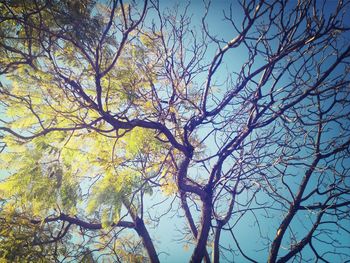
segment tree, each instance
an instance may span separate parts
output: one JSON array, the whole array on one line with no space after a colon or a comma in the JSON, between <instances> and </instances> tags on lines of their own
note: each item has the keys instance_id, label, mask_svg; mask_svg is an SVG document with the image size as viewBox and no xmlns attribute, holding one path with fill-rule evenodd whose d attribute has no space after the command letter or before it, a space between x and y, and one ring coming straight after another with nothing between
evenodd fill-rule
<instances>
[{"instance_id":1,"label":"tree","mask_svg":"<svg viewBox=\"0 0 350 263\"><path fill-rule=\"evenodd\" d=\"M237 256L240 260L258 262L257 255L265 255L267 262L306 261L343 261L349 258L349 244L344 241L344 235L349 235L350 189L349 183L350 107L349 80L350 59L348 1L332 3L313 0L299 1L242 1L223 10L224 25L231 30L217 33L211 26L211 7L209 2L203 3L201 24L191 20L191 4L165 9L155 0L124 3L120 0L103 1L3 0L0 6L1 138L1 220L0 257L14 261L63 261L78 260L94 262L104 258L119 262L159 262L161 248L152 237L152 229L172 210L184 223L183 240L191 250L191 262L217 262ZM248 249L242 242L239 231L247 222L252 225L252 235L259 244Z\"/></svg>"}]
</instances>

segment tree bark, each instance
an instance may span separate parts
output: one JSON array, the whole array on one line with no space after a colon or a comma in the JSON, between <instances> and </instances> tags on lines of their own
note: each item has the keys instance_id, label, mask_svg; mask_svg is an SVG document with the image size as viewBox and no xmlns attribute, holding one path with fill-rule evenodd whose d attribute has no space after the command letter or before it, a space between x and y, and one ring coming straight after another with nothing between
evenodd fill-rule
<instances>
[{"instance_id":1,"label":"tree bark","mask_svg":"<svg viewBox=\"0 0 350 263\"><path fill-rule=\"evenodd\" d=\"M192 233L195 239L196 238L197 240L198 232L192 216L189 208L187 202L185 194L182 192L180 192L180 195L182 207L184 209L186 218L188 222ZM209 263L211 262L209 254L207 250L206 249L204 257L204 261L205 263Z\"/></svg>"},{"instance_id":2,"label":"tree bark","mask_svg":"<svg viewBox=\"0 0 350 263\"><path fill-rule=\"evenodd\" d=\"M302 199L303 194L309 181L312 174L316 168L317 165L320 159L319 155L313 162L310 167L306 172L304 176L298 191L298 193L295 198L293 203L290 206L289 210L287 214L280 225L275 238L272 243L269 255L268 263L275 263L277 259L278 254L282 241L284 235L287 229L298 210Z\"/></svg>"},{"instance_id":3,"label":"tree bark","mask_svg":"<svg viewBox=\"0 0 350 263\"><path fill-rule=\"evenodd\" d=\"M154 263L158 263L160 262L151 238L142 218L140 218L135 210L130 203L126 198L123 198L123 203L126 207L135 225L135 230L141 239L145 249L146 249L148 255L151 262Z\"/></svg>"},{"instance_id":4,"label":"tree bark","mask_svg":"<svg viewBox=\"0 0 350 263\"><path fill-rule=\"evenodd\" d=\"M212 262L215 263L219 263L219 255L220 257L219 250L219 245L221 230L222 227L221 224L219 224L215 232L214 242L212 255L213 257Z\"/></svg>"},{"instance_id":5,"label":"tree bark","mask_svg":"<svg viewBox=\"0 0 350 263\"><path fill-rule=\"evenodd\" d=\"M200 230L197 237L197 243L191 258L190 262L194 263L198 263L201 262L205 254L206 250L206 246L209 234L209 232L211 225L211 209L212 211L211 202L211 196L210 194L206 194L204 198L202 198L203 205L202 206L202 212L200 226Z\"/></svg>"},{"instance_id":6,"label":"tree bark","mask_svg":"<svg viewBox=\"0 0 350 263\"><path fill-rule=\"evenodd\" d=\"M142 219L138 217L136 217L135 222L136 226L135 229L138 234L141 238L144 246L148 254L149 258L152 263L158 263L160 262L154 246L151 238L148 232Z\"/></svg>"}]
</instances>

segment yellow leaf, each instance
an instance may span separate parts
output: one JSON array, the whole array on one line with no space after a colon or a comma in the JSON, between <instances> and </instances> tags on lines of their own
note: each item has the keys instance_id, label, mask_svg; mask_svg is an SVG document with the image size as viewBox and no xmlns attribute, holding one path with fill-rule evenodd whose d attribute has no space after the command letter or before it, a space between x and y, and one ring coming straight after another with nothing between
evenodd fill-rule
<instances>
[{"instance_id":1,"label":"yellow leaf","mask_svg":"<svg viewBox=\"0 0 350 263\"><path fill-rule=\"evenodd\" d=\"M145 109L149 110L153 109L153 106L151 101L147 101L144 105Z\"/></svg>"},{"instance_id":2,"label":"yellow leaf","mask_svg":"<svg viewBox=\"0 0 350 263\"><path fill-rule=\"evenodd\" d=\"M184 251L188 251L189 250L189 246L190 245L187 244L183 245L183 247Z\"/></svg>"}]
</instances>

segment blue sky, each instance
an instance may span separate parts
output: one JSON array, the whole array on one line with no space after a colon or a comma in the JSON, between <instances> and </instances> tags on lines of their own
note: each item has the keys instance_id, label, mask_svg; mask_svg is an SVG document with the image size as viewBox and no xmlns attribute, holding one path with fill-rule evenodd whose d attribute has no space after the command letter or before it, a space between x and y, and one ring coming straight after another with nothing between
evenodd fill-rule
<instances>
[{"instance_id":1,"label":"blue sky","mask_svg":"<svg viewBox=\"0 0 350 263\"><path fill-rule=\"evenodd\" d=\"M179 205L176 201L173 205L174 210L162 218L159 224L155 229L149 228L151 234L156 241L155 244L160 254L161 262L175 263L188 261L192 251L192 246L187 251L184 247L184 243L180 241L182 237L179 232L186 224L184 218L179 219L176 214L177 210L182 215L182 211L178 210ZM259 226L263 235L267 235L271 237L275 234L280 221L281 214L277 212L269 217L265 217L264 212L257 210L256 214L259 219L260 226L256 224L256 218L252 213L248 213L238 224L235 228L235 234L241 245L243 250L250 256L260 262L266 261L267 255L267 250L260 250L267 242L262 240L259 231ZM210 11L206 20L211 33L224 40L229 41L235 36L231 26L227 21L223 21L223 10L229 11L229 6L228 1L213 1ZM223 81L226 77L226 71L231 72L238 71L247 58L247 54L244 53L244 49L238 49L227 53L223 64L221 73L216 75L216 81ZM188 11L189 16L191 17L193 26L199 30L201 26L200 23L204 10L202 1L192 1ZM300 230L301 234L305 231L300 223L307 221L308 214L301 213L298 219L293 220L294 229ZM229 232L222 234L221 240L223 245L227 247L235 247L234 242ZM234 4L232 9L235 20L239 21L244 17L238 6ZM165 198L161 193L148 197L150 204L159 201ZM222 258L221 262L246 262L246 260L238 256L234 258L230 256L226 261ZM350 244L349 236L345 235L338 235L336 238L340 241ZM215 146L213 142L208 142L208 151L214 151ZM171 8L171 2L161 1L161 6ZM336 1L329 1L329 9L333 8ZM213 46L208 54L217 52ZM267 197L260 193L261 202ZM205 129L198 136L205 136ZM165 204L170 205L171 197ZM159 213L163 212L160 209ZM199 79L197 81L204 81ZM322 251L322 244L320 248Z\"/></svg>"},{"instance_id":2,"label":"blue sky","mask_svg":"<svg viewBox=\"0 0 350 263\"><path fill-rule=\"evenodd\" d=\"M272 213L270 217L266 217L264 211L258 212L254 215L248 212L235 228L236 237L239 241L242 248L248 255L259 262L266 262L268 250L261 250L267 244L267 240L262 240L259 230L262 231L263 235L272 238L275 234L283 216L280 212ZM164 262L188 262L191 250L185 252L181 244L177 244L175 240L177 237L177 230L170 226L176 226L181 228L182 222L181 223L175 218L164 218L161 222L158 228L154 231L156 237L160 238L159 248L162 250L163 246L170 256L160 255ZM235 36L231 26L227 21L223 21L223 11L229 11L229 1L213 1L210 11L206 20L211 33L219 38L229 41ZM228 53L224 62L223 68L227 68L231 71L238 71L242 65L246 60L247 55L243 53L239 49ZM307 221L315 216L307 212L300 212L293 221L292 225L294 230L302 237L308 229L302 225L310 226ZM203 3L200 1L194 1L190 7L188 13L192 19L192 23L196 28L200 28L200 23L203 12ZM229 247L234 247L232 237L228 231L222 234L221 241L224 246ZM233 4L232 8L235 21L240 21L243 15L238 6ZM350 244L350 236L345 234L335 235L337 240L344 244ZM221 262L248 262L243 258L238 256L234 258L231 257L226 261L222 258ZM330 11L334 9L336 5L336 1L327 1L327 6L326 10ZM328 248L321 243L314 242L321 252ZM217 80L226 79L225 69L222 73L218 73ZM312 251L307 246L304 251L312 258ZM260 227L256 224L256 215L259 219ZM261 193L261 201L267 198ZM295 181L301 182L300 178ZM210 152L210 142L208 149ZM202 135L205 136L205 130Z\"/></svg>"}]
</instances>

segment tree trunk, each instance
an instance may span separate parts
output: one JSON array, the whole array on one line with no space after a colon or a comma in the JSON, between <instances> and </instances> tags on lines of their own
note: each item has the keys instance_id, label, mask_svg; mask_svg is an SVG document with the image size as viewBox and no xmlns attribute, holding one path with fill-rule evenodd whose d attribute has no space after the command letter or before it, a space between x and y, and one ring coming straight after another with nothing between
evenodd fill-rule
<instances>
[{"instance_id":1,"label":"tree trunk","mask_svg":"<svg viewBox=\"0 0 350 263\"><path fill-rule=\"evenodd\" d=\"M286 230L293 218L295 214L295 210L293 209L292 211L291 209L285 218L282 222L278 230L275 238L272 243L269 255L268 262L269 263L275 263L277 259L279 248L280 248L283 237Z\"/></svg>"},{"instance_id":2,"label":"tree trunk","mask_svg":"<svg viewBox=\"0 0 350 263\"><path fill-rule=\"evenodd\" d=\"M136 226L135 229L138 234L141 238L144 246L147 251L149 257L151 262L154 263L158 263L160 262L154 246L151 238L147 230L143 221L143 220L138 217L137 216L135 222Z\"/></svg>"},{"instance_id":3,"label":"tree trunk","mask_svg":"<svg viewBox=\"0 0 350 263\"><path fill-rule=\"evenodd\" d=\"M180 194L182 207L185 212L185 215L188 222L190 228L194 237L197 239L198 235L198 232L196 226L194 222L189 208L187 202L185 194L181 190ZM206 249L204 257L204 262L206 263L210 263L210 257L208 252Z\"/></svg>"},{"instance_id":4,"label":"tree trunk","mask_svg":"<svg viewBox=\"0 0 350 263\"><path fill-rule=\"evenodd\" d=\"M272 243L269 255L268 263L275 263L277 259L278 254L284 234L298 210L298 208L302 199L303 194L310 179L312 174L316 168L317 165L320 160L320 156L318 156L313 162L310 167L306 172L301 183L297 194L295 198L293 203L290 207L288 212L284 219L280 225L275 238Z\"/></svg>"},{"instance_id":5,"label":"tree trunk","mask_svg":"<svg viewBox=\"0 0 350 263\"><path fill-rule=\"evenodd\" d=\"M219 245L221 230L221 224L219 224L215 232L214 243L212 255L213 257L212 262L215 263L219 263L219 255L220 257L219 250Z\"/></svg>"},{"instance_id":6,"label":"tree trunk","mask_svg":"<svg viewBox=\"0 0 350 263\"><path fill-rule=\"evenodd\" d=\"M206 246L209 234L209 232L211 224L211 195L207 195L204 199L202 199L203 204L202 209L201 222L200 227L201 225L200 231L197 237L197 244L192 255L190 262L194 263L198 263L201 262L205 254L206 250Z\"/></svg>"},{"instance_id":7,"label":"tree trunk","mask_svg":"<svg viewBox=\"0 0 350 263\"><path fill-rule=\"evenodd\" d=\"M129 212L132 219L135 225L135 230L141 239L145 249L146 249L148 255L151 262L154 263L158 263L160 262L151 238L145 225L143 219L138 216L136 211L133 208L129 201L125 198L124 197L123 202Z\"/></svg>"}]
</instances>

